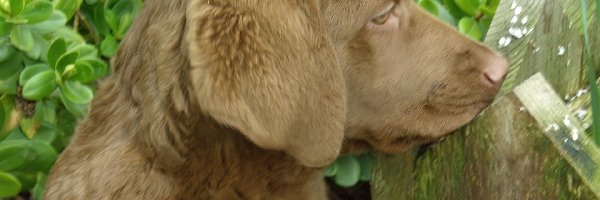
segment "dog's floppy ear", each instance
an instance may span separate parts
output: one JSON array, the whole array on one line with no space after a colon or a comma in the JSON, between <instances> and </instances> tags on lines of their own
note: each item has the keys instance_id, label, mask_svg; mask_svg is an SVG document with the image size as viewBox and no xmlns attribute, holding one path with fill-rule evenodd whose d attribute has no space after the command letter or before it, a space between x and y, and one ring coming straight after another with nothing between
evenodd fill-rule
<instances>
[{"instance_id":1,"label":"dog's floppy ear","mask_svg":"<svg viewBox=\"0 0 600 200\"><path fill-rule=\"evenodd\" d=\"M333 46L326 33L315 1L275 1L266 3L261 1L230 1L236 3L219 3L220 1L198 1L191 2L187 12L188 23L186 38L189 46L190 70L194 95L202 112L214 118L220 123L235 128L251 141L263 148L284 151L295 158L303 165L315 167L323 166L334 160L340 150L343 137L345 118L345 92L342 72L334 52Z\"/></svg>"}]
</instances>

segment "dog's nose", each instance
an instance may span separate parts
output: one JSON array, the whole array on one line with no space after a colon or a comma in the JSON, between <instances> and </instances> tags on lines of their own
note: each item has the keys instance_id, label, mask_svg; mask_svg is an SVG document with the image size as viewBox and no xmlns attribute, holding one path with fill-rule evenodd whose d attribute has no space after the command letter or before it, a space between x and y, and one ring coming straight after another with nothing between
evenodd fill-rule
<instances>
[{"instance_id":1,"label":"dog's nose","mask_svg":"<svg viewBox=\"0 0 600 200\"><path fill-rule=\"evenodd\" d=\"M508 71L509 65L507 60L503 57L499 55L494 55L493 57L489 59L487 64L488 65L484 66L482 78L484 82L487 86L488 85L495 87L498 87L503 81Z\"/></svg>"}]
</instances>

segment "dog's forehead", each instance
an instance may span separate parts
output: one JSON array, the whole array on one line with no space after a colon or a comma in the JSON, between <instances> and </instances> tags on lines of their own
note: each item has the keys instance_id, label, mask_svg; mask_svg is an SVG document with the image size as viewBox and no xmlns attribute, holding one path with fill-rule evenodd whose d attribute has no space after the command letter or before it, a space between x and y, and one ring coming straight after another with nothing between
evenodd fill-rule
<instances>
[{"instance_id":1,"label":"dog's forehead","mask_svg":"<svg viewBox=\"0 0 600 200\"><path fill-rule=\"evenodd\" d=\"M345 38L349 37L359 29L365 25L368 20L384 10L392 3L406 0L351 0L353 1L345 0L322 0L322 9L321 11L327 23L327 27L330 31L330 34L336 38Z\"/></svg>"},{"instance_id":2,"label":"dog's forehead","mask_svg":"<svg viewBox=\"0 0 600 200\"><path fill-rule=\"evenodd\" d=\"M330 9L339 9L342 11L370 11L383 7L388 4L395 1L401 1L399 0L357 0L353 1L343 0L323 0L324 4Z\"/></svg>"}]
</instances>

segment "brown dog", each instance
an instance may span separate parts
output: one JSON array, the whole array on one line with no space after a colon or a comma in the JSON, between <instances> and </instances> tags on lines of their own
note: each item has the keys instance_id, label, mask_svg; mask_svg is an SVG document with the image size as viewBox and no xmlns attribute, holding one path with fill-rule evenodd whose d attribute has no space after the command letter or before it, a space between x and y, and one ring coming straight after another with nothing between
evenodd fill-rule
<instances>
[{"instance_id":1,"label":"brown dog","mask_svg":"<svg viewBox=\"0 0 600 200\"><path fill-rule=\"evenodd\" d=\"M81 123L71 143L56 164L49 179L45 196L46 200L88 199L326 199L326 190L320 168L332 162L341 151L343 142L348 152L371 148L387 152L397 152L418 144L435 140L465 124L492 101L507 70L506 60L489 49L463 36L422 11L410 0L298 0L276 1L252 0L146 0L144 9L126 37L114 62L114 73L102 83L87 118Z\"/></svg>"}]
</instances>

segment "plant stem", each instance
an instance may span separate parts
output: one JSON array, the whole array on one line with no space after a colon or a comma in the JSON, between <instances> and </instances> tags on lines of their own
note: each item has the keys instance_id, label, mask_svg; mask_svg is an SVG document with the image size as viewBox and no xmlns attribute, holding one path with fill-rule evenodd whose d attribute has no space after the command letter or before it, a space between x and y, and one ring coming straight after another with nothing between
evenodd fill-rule
<instances>
[{"instance_id":1,"label":"plant stem","mask_svg":"<svg viewBox=\"0 0 600 200\"><path fill-rule=\"evenodd\" d=\"M590 43L588 18L587 7L587 0L580 0L581 4L583 29L584 37L584 55L585 63L587 70L587 76L588 82L590 86L592 107L592 121L593 119L592 128L593 138L596 145L600 146L600 106L598 86L595 81L597 77L593 66L593 62L591 57L592 53Z\"/></svg>"}]
</instances>

